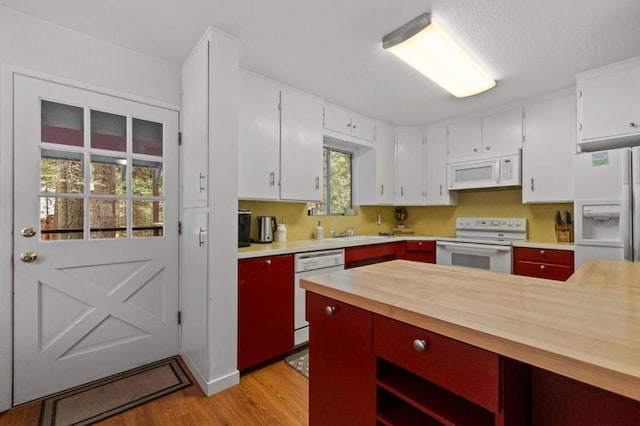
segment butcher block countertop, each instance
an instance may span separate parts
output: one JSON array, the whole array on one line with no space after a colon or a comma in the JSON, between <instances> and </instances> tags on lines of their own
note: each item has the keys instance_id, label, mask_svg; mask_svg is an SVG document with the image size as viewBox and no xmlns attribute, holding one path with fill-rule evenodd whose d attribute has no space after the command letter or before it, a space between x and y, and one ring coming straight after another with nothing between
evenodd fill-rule
<instances>
[{"instance_id":1,"label":"butcher block countertop","mask_svg":"<svg viewBox=\"0 0 640 426\"><path fill-rule=\"evenodd\" d=\"M302 287L310 291L527 363L640 401L640 263L593 261L585 263L570 279L568 283L471 269L398 260L368 266L313 276L302 280Z\"/></svg>"}]
</instances>

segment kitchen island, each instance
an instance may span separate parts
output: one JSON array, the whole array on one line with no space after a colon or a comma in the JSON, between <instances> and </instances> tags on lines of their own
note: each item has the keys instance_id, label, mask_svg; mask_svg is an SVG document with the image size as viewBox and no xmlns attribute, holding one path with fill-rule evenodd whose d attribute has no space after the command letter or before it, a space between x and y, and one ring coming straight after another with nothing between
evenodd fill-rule
<instances>
[{"instance_id":1,"label":"kitchen island","mask_svg":"<svg viewBox=\"0 0 640 426\"><path fill-rule=\"evenodd\" d=\"M446 378L429 376L430 372L410 371L405 378L417 376L428 379L415 386L431 386L433 381L444 388L438 396L457 407L454 411L480 406L496 415L485 424L507 424L500 407L518 403L502 392L511 385L511 394L532 402L530 407L513 408L515 413L524 411L540 424L554 419L546 416L556 401L550 400L557 377L588 386L587 395L594 395L591 389L606 390L602 410L625 411L620 424L632 418L640 419L640 277L640 265L631 263L596 261L586 263L566 284L548 280L398 260L350 270L315 276L301 283L308 292L308 318L311 324L310 358L321 368L325 363L319 359L329 352L314 344L314 334L319 341L331 335L322 331L328 327L318 312L322 308L322 316L338 318L340 310L333 305L341 305L344 312L352 310L359 315L371 315L372 341L359 341L360 368L369 368L362 379L363 386L379 386L372 394L374 401L362 401L363 407L388 404L386 394L381 389L380 370L395 368L397 353L389 355L385 348L406 344L415 346L414 351L429 353L429 340L446 339L445 345L454 345L444 358L455 353L479 351L473 359L486 359L488 370L497 369L497 376L485 378L483 369L477 372L480 378L471 387L458 383L449 384ZM376 345L376 337L385 331L402 339L404 328L432 333L432 337ZM347 329L333 335L346 335L349 342L368 332L366 321L351 320L343 324ZM391 393L441 421L456 422L442 418L392 388ZM314 419L314 378L323 379L310 368L310 419ZM497 401L483 394L485 386L493 393L498 387ZM400 362L402 374L411 369L412 362ZM595 395L589 405L598 406L599 396ZM349 327L362 327L358 332L349 333ZM566 395L565 405L572 404L571 395ZM391 424L378 416L377 422ZM522 365L531 372L523 375ZM455 396L442 396L450 390ZM507 371L516 371L511 377L507 376ZM536 410L546 414L537 417ZM499 356L494 361L489 354ZM470 399L474 404L463 405Z\"/></svg>"}]
</instances>

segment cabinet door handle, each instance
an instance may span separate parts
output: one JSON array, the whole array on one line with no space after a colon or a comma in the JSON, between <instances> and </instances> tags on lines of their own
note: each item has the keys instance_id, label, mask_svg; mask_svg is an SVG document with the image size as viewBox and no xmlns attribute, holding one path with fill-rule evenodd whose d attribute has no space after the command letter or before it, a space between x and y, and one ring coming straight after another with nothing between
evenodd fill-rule
<instances>
[{"instance_id":1,"label":"cabinet door handle","mask_svg":"<svg viewBox=\"0 0 640 426\"><path fill-rule=\"evenodd\" d=\"M422 242L418 242L418 246L422 246Z\"/></svg>"},{"instance_id":2,"label":"cabinet door handle","mask_svg":"<svg viewBox=\"0 0 640 426\"><path fill-rule=\"evenodd\" d=\"M404 194L404 190L402 185L401 187L401 195L403 198Z\"/></svg>"},{"instance_id":3,"label":"cabinet door handle","mask_svg":"<svg viewBox=\"0 0 640 426\"><path fill-rule=\"evenodd\" d=\"M204 184L205 182L205 177L203 173L199 173L199 190L201 193L204 192L205 188Z\"/></svg>"},{"instance_id":4,"label":"cabinet door handle","mask_svg":"<svg viewBox=\"0 0 640 426\"><path fill-rule=\"evenodd\" d=\"M427 343L425 340L419 339L415 339L413 342L413 346L416 351L421 352L425 351L427 348Z\"/></svg>"},{"instance_id":5,"label":"cabinet door handle","mask_svg":"<svg viewBox=\"0 0 640 426\"><path fill-rule=\"evenodd\" d=\"M315 180L315 189L318 190L320 186L319 184L320 182L319 177L316 177Z\"/></svg>"},{"instance_id":6,"label":"cabinet door handle","mask_svg":"<svg viewBox=\"0 0 640 426\"><path fill-rule=\"evenodd\" d=\"M634 127L638 127L638 124L634 122L630 122L629 125L629 127L636 128Z\"/></svg>"},{"instance_id":7,"label":"cabinet door handle","mask_svg":"<svg viewBox=\"0 0 640 426\"><path fill-rule=\"evenodd\" d=\"M347 127L350 127L348 128L352 127L351 123L347 123Z\"/></svg>"},{"instance_id":8,"label":"cabinet door handle","mask_svg":"<svg viewBox=\"0 0 640 426\"><path fill-rule=\"evenodd\" d=\"M353 126L352 124L352 129L356 129L357 127L358 126L354 124Z\"/></svg>"},{"instance_id":9,"label":"cabinet door handle","mask_svg":"<svg viewBox=\"0 0 640 426\"><path fill-rule=\"evenodd\" d=\"M269 266L270 264L271 266L272 262L270 259L266 259L268 260L265 260L265 265Z\"/></svg>"},{"instance_id":10,"label":"cabinet door handle","mask_svg":"<svg viewBox=\"0 0 640 426\"><path fill-rule=\"evenodd\" d=\"M546 266L545 265L541 265L540 268L540 270L544 271L545 269L546 271Z\"/></svg>"},{"instance_id":11,"label":"cabinet door handle","mask_svg":"<svg viewBox=\"0 0 640 426\"><path fill-rule=\"evenodd\" d=\"M381 195L384 195L384 186L385 185L381 184Z\"/></svg>"},{"instance_id":12,"label":"cabinet door handle","mask_svg":"<svg viewBox=\"0 0 640 426\"><path fill-rule=\"evenodd\" d=\"M534 191L534 178L531 178L530 183L531 191Z\"/></svg>"},{"instance_id":13,"label":"cabinet door handle","mask_svg":"<svg viewBox=\"0 0 640 426\"><path fill-rule=\"evenodd\" d=\"M442 196L442 194L443 186L441 185L440 184L439 189L440 196Z\"/></svg>"},{"instance_id":14,"label":"cabinet door handle","mask_svg":"<svg viewBox=\"0 0 640 426\"><path fill-rule=\"evenodd\" d=\"M198 239L199 247L203 247L205 243L204 235L206 232L206 230L201 227L199 229Z\"/></svg>"},{"instance_id":15,"label":"cabinet door handle","mask_svg":"<svg viewBox=\"0 0 640 426\"><path fill-rule=\"evenodd\" d=\"M474 148L473 151L476 152L479 150L476 148Z\"/></svg>"},{"instance_id":16,"label":"cabinet door handle","mask_svg":"<svg viewBox=\"0 0 640 426\"><path fill-rule=\"evenodd\" d=\"M486 150L490 150L490 146L486 146L485 148Z\"/></svg>"},{"instance_id":17,"label":"cabinet door handle","mask_svg":"<svg viewBox=\"0 0 640 426\"><path fill-rule=\"evenodd\" d=\"M275 172L270 172L269 179L269 183L271 187L275 186Z\"/></svg>"},{"instance_id":18,"label":"cabinet door handle","mask_svg":"<svg viewBox=\"0 0 640 426\"><path fill-rule=\"evenodd\" d=\"M328 315L333 315L336 311L336 307L334 306L326 306L325 309L325 313Z\"/></svg>"},{"instance_id":19,"label":"cabinet door handle","mask_svg":"<svg viewBox=\"0 0 640 426\"><path fill-rule=\"evenodd\" d=\"M545 250L540 250L539 253L542 257L543 256L545 255Z\"/></svg>"}]
</instances>

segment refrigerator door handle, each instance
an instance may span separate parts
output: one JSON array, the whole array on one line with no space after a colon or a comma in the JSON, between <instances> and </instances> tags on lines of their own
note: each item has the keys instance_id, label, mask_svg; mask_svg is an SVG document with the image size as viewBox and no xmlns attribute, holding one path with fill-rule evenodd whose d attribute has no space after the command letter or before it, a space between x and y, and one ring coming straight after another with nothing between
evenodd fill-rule
<instances>
[{"instance_id":1,"label":"refrigerator door handle","mask_svg":"<svg viewBox=\"0 0 640 426\"><path fill-rule=\"evenodd\" d=\"M631 183L633 191L631 196L632 198L632 209L631 214L632 219L631 227L632 225L633 244L632 251L633 261L640 261L640 147L633 147L631 154L631 163L632 169Z\"/></svg>"}]
</instances>

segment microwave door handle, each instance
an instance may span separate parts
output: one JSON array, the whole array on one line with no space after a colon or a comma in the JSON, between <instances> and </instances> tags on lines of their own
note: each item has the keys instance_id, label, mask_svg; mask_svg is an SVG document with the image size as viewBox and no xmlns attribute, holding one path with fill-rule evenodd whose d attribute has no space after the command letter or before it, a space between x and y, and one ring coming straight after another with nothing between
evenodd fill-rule
<instances>
[{"instance_id":1,"label":"microwave door handle","mask_svg":"<svg viewBox=\"0 0 640 426\"><path fill-rule=\"evenodd\" d=\"M480 250L498 252L507 252L511 251L511 246L501 246L478 244L468 243L446 242L439 241L435 243L438 246L445 247L464 248Z\"/></svg>"}]
</instances>

